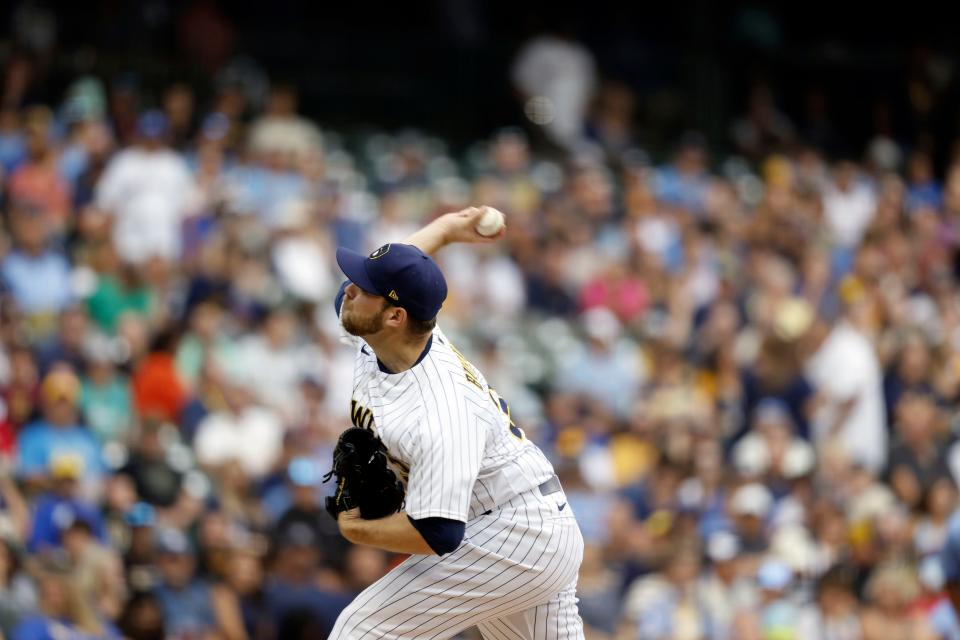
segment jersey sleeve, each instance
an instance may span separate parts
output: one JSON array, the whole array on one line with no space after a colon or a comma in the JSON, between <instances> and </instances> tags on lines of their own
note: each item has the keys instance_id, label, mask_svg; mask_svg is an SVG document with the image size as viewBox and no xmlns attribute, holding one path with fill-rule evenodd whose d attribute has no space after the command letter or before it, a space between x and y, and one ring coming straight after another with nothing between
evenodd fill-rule
<instances>
[{"instance_id":1,"label":"jersey sleeve","mask_svg":"<svg viewBox=\"0 0 960 640\"><path fill-rule=\"evenodd\" d=\"M441 556L456 550L464 538L465 530L465 523L455 520L443 518L429 518L417 520L408 516L409 520L436 554Z\"/></svg>"},{"instance_id":2,"label":"jersey sleeve","mask_svg":"<svg viewBox=\"0 0 960 640\"><path fill-rule=\"evenodd\" d=\"M413 519L440 518L467 522L473 488L477 478L485 446L485 430L482 424L464 414L444 411L425 417L421 423L418 438L412 443L411 462L407 485L406 512Z\"/></svg>"}]
</instances>

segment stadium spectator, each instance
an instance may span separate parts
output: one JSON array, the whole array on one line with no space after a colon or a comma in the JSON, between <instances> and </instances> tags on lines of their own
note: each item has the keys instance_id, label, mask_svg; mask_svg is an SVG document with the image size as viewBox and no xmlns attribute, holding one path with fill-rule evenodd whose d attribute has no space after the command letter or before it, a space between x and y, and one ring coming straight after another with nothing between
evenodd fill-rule
<instances>
[{"instance_id":1,"label":"stadium spectator","mask_svg":"<svg viewBox=\"0 0 960 640\"><path fill-rule=\"evenodd\" d=\"M511 75L514 86L524 101L524 108L528 116L535 125L544 125L546 134L553 143L564 150L573 151L581 147L584 140L586 115L595 89L597 69L595 60L591 52L567 33L557 32L538 36L526 43L512 63Z\"/></svg>"},{"instance_id":2,"label":"stadium spectator","mask_svg":"<svg viewBox=\"0 0 960 640\"><path fill-rule=\"evenodd\" d=\"M92 434L78 422L81 383L74 373L67 369L55 369L44 378L40 390L42 418L27 425L18 437L17 464L17 475L26 482L39 485L60 459L68 458L79 467L82 479L88 490L93 490L102 478L104 472L99 446Z\"/></svg>"},{"instance_id":3,"label":"stadium spectator","mask_svg":"<svg viewBox=\"0 0 960 640\"><path fill-rule=\"evenodd\" d=\"M27 159L10 175L8 187L8 196L12 201L34 208L42 219L45 231L49 236L59 238L66 232L71 200L69 186L58 171L56 150L52 144L52 133L53 117L47 107L33 107L26 114L24 128L26 135Z\"/></svg>"},{"instance_id":4,"label":"stadium spectator","mask_svg":"<svg viewBox=\"0 0 960 640\"><path fill-rule=\"evenodd\" d=\"M50 236L40 211L30 204L15 204L10 209L9 214L16 247L4 257L0 267L3 283L20 312L27 316L30 330L35 340L40 341L50 336L55 329L55 315L68 306L73 297L69 282L70 266L62 253L49 247Z\"/></svg>"},{"instance_id":5,"label":"stadium spectator","mask_svg":"<svg viewBox=\"0 0 960 640\"><path fill-rule=\"evenodd\" d=\"M41 552L47 549L61 548L64 544L64 531L75 522L83 523L101 542L106 542L106 529L100 508L96 504L84 499L79 493L79 483L82 473L82 464L79 458L59 454L51 463L49 474L51 485L50 491L39 496L35 502L29 536L26 540L27 549L32 552Z\"/></svg>"},{"instance_id":6,"label":"stadium spectator","mask_svg":"<svg viewBox=\"0 0 960 640\"><path fill-rule=\"evenodd\" d=\"M179 258L181 250L180 224L192 211L196 204L195 184L183 157L166 147L165 140L169 133L169 124L165 115L158 111L151 111L140 117L137 126L139 141L137 146L123 150L111 160L97 186L96 205L113 218L113 239L120 258L125 262L140 264L152 258L174 261Z\"/></svg>"},{"instance_id":7,"label":"stadium spectator","mask_svg":"<svg viewBox=\"0 0 960 640\"><path fill-rule=\"evenodd\" d=\"M22 617L11 633L12 640L43 640L66 634L119 640L122 636L109 620L105 619L90 602L84 599L70 577L69 568L61 562L51 561L38 571L38 608L36 612Z\"/></svg>"},{"instance_id":8,"label":"stadium spectator","mask_svg":"<svg viewBox=\"0 0 960 640\"><path fill-rule=\"evenodd\" d=\"M179 530L168 528L157 531L157 564L159 571L159 583L152 589L162 611L165 631L174 637L202 636L209 633L225 633L227 628L234 628L235 620L220 620L216 614L210 587L206 582L196 576L196 557L193 543Z\"/></svg>"},{"instance_id":9,"label":"stadium spectator","mask_svg":"<svg viewBox=\"0 0 960 640\"><path fill-rule=\"evenodd\" d=\"M2 535L0 539L0 632L9 636L17 625L22 617L35 611L37 607L37 589L34 579L22 568L22 559L19 555L19 551L9 535Z\"/></svg>"},{"instance_id":10,"label":"stadium spectator","mask_svg":"<svg viewBox=\"0 0 960 640\"><path fill-rule=\"evenodd\" d=\"M553 460L588 545L580 583L581 611L591 633L630 637L850 639L957 634L956 510L960 467L956 402L960 394L960 316L956 304L960 254L960 166L950 142L923 134L950 107L924 74L875 106L841 99L826 87L800 88L801 118L761 82L734 128L735 155L687 129L674 96L621 87L605 66L623 42L592 54L570 39L539 39L516 58L530 118L555 144L507 127L476 141L419 132L361 132L356 121L312 123L317 87L271 83L256 63L239 57L213 79L166 58L120 55L131 72L113 76L118 48L87 56L71 37L40 59L6 47L0 126L0 454L0 507L0 633L9 638L75 633L111 638L113 621L130 638L184 637L199 628L226 638L321 637L353 595L377 579L397 558L347 544L323 509L331 449L350 419L353 362L330 307L340 275L331 256L337 244L372 250L442 213L471 203L495 205L508 215L504 242L438 255L452 287L440 321L444 331L510 404L513 419ZM725 124L698 98L695 123L715 135ZM173 19L162 11L117 16L123 34L150 32L131 15ZM222 28L201 64L222 64L230 54ZM855 131L836 125L839 111L862 116L863 157ZM17 27L33 43L52 13ZM587 118L587 102L602 69L597 109ZM554 77L525 77L546 67L559 69Z\"/></svg>"}]
</instances>

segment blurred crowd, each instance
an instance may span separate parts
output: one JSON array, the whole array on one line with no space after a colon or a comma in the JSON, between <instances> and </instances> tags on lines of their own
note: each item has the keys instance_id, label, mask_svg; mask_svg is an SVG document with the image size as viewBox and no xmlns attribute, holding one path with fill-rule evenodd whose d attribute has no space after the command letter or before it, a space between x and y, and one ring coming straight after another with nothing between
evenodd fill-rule
<instances>
[{"instance_id":1,"label":"blurred crowd","mask_svg":"<svg viewBox=\"0 0 960 640\"><path fill-rule=\"evenodd\" d=\"M717 158L698 134L684 135L661 161L638 148L629 131L633 97L622 87L602 87L591 108L563 110L554 139L563 153L537 154L524 130L507 128L457 154L443 141L418 132L337 135L300 114L296 87L275 83L258 103L240 78L220 77L207 99L180 82L150 94L130 78L78 77L57 101L31 101L29 57L8 58L0 112L0 639L29 640L57 637L217 639L324 637L342 607L399 559L345 542L322 507L333 444L350 421L353 355L338 342L332 300L341 281L333 250L342 245L366 252L402 238L439 214L482 203L506 212L509 232L501 244L447 248L438 257L451 286L439 324L511 405L514 417L554 463L587 543L578 596L588 637L670 640L878 640L960 638L960 626L943 592L947 569L938 560L958 498L960 424L953 406L960 389L960 158L937 170L930 149L878 134L863 154L835 158L793 126L762 90L732 128L733 154ZM544 92L535 60L567 45L548 41L527 60L530 93ZM592 94L592 67L571 49L582 70L574 102ZM540 95L530 122L553 123L552 102Z\"/></svg>"}]
</instances>

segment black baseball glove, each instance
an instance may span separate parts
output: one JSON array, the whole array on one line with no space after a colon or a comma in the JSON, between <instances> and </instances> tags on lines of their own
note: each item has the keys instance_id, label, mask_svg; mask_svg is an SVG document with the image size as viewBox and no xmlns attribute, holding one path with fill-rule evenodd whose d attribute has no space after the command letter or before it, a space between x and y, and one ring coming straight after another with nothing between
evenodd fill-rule
<instances>
[{"instance_id":1,"label":"black baseball glove","mask_svg":"<svg viewBox=\"0 0 960 640\"><path fill-rule=\"evenodd\" d=\"M359 507L361 517L365 519L377 519L396 513L403 507L405 495L404 487L388 464L387 450L379 438L370 431L353 426L342 433L334 450L332 470L324 478L324 483L336 475L337 481L337 490L335 495L326 499L326 509L336 521L340 512Z\"/></svg>"}]
</instances>

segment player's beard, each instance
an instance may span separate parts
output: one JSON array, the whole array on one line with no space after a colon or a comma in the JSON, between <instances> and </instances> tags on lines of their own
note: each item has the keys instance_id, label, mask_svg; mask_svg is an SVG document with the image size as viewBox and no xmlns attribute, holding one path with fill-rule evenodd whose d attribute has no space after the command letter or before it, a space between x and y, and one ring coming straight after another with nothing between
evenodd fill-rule
<instances>
[{"instance_id":1,"label":"player's beard","mask_svg":"<svg viewBox=\"0 0 960 640\"><path fill-rule=\"evenodd\" d=\"M349 310L343 309L341 321L345 330L352 335L362 337L374 334L378 332L383 328L384 322L384 310L366 317L361 317Z\"/></svg>"}]
</instances>

